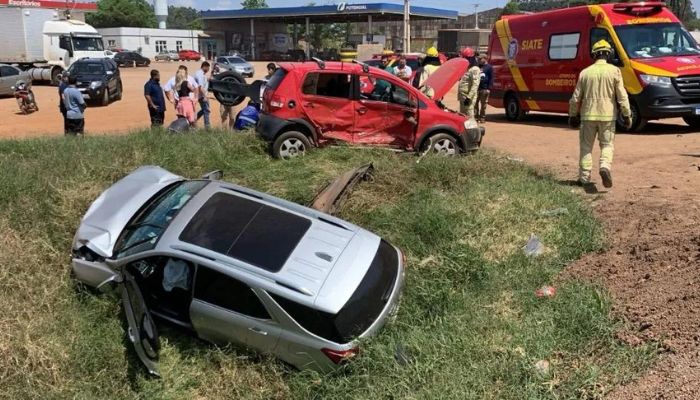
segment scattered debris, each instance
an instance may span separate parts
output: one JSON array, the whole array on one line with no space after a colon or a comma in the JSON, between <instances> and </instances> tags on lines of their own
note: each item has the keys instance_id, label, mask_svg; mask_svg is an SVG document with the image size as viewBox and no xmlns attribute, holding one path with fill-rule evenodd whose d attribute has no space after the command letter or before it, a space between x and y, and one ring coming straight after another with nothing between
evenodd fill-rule
<instances>
[{"instance_id":1,"label":"scattered debris","mask_svg":"<svg viewBox=\"0 0 700 400\"><path fill-rule=\"evenodd\" d=\"M435 263L439 260L434 256L432 255L418 262L418 266L421 267L423 267L427 265L433 263Z\"/></svg>"},{"instance_id":2,"label":"scattered debris","mask_svg":"<svg viewBox=\"0 0 700 400\"><path fill-rule=\"evenodd\" d=\"M517 157L507 156L506 159L513 162L524 162L524 159L520 157Z\"/></svg>"},{"instance_id":3,"label":"scattered debris","mask_svg":"<svg viewBox=\"0 0 700 400\"><path fill-rule=\"evenodd\" d=\"M345 172L319 192L309 205L313 209L330 214L334 214L339 208L343 200L347 197L354 186L361 180L371 181L374 168L372 164L368 164L358 168Z\"/></svg>"},{"instance_id":4,"label":"scattered debris","mask_svg":"<svg viewBox=\"0 0 700 400\"><path fill-rule=\"evenodd\" d=\"M568 209L565 207L555 208L557 209L548 210L544 210L540 212L541 215L549 217L563 215L568 214Z\"/></svg>"},{"instance_id":5,"label":"scattered debris","mask_svg":"<svg viewBox=\"0 0 700 400\"><path fill-rule=\"evenodd\" d=\"M533 257L538 256L544 253L545 249L544 245L535 234L531 234L529 239L525 246L521 247L524 252L527 257Z\"/></svg>"},{"instance_id":6,"label":"scattered debris","mask_svg":"<svg viewBox=\"0 0 700 400\"><path fill-rule=\"evenodd\" d=\"M397 344L395 348L395 358L398 364L402 366L406 366L412 363L413 357L411 351L401 344Z\"/></svg>"},{"instance_id":7,"label":"scattered debris","mask_svg":"<svg viewBox=\"0 0 700 400\"><path fill-rule=\"evenodd\" d=\"M549 375L550 369L550 362L546 360L539 360L534 364L535 369L539 374L544 376Z\"/></svg>"},{"instance_id":8,"label":"scattered debris","mask_svg":"<svg viewBox=\"0 0 700 400\"><path fill-rule=\"evenodd\" d=\"M535 291L535 293L536 297L543 298L545 297L548 298L554 297L556 294L556 288L552 286L542 286L541 288Z\"/></svg>"}]
</instances>

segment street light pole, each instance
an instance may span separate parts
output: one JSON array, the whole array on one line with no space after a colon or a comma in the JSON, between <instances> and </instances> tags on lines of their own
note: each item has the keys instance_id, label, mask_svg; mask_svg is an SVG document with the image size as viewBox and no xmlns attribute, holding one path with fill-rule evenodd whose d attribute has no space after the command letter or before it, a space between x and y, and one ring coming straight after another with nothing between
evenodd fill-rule
<instances>
[{"instance_id":1,"label":"street light pole","mask_svg":"<svg viewBox=\"0 0 700 400\"><path fill-rule=\"evenodd\" d=\"M479 29L478 22L478 8L480 4L476 3L478 4L474 4L475 14L475 29Z\"/></svg>"},{"instance_id":2,"label":"street light pole","mask_svg":"<svg viewBox=\"0 0 700 400\"><path fill-rule=\"evenodd\" d=\"M403 22L404 40L403 39L404 44L403 49L404 53L409 53L411 50L410 13L410 0L404 0L404 18Z\"/></svg>"}]
</instances>

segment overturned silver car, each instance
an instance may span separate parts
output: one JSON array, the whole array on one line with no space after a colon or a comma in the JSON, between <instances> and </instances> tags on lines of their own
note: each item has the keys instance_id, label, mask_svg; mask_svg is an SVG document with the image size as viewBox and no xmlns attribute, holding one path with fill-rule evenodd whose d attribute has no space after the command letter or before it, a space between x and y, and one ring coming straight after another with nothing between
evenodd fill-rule
<instances>
[{"instance_id":1,"label":"overturned silver car","mask_svg":"<svg viewBox=\"0 0 700 400\"><path fill-rule=\"evenodd\" d=\"M345 221L269 195L207 177L191 181L153 165L138 169L114 184L97 198L83 217L73 243L73 273L78 280L92 287L119 286L129 327L128 335L139 357L152 374L158 375L159 340L154 317L188 329L201 338L216 343L233 342L254 350L271 354L301 369L331 370L358 352L357 339L376 334L397 308L404 280L404 260L401 251L374 234Z\"/></svg>"}]
</instances>

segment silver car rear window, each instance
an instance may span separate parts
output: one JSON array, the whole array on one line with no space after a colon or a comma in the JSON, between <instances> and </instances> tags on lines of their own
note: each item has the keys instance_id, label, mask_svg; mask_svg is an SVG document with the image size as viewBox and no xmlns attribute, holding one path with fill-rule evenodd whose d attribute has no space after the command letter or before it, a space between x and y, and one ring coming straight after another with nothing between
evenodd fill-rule
<instances>
[{"instance_id":1,"label":"silver car rear window","mask_svg":"<svg viewBox=\"0 0 700 400\"><path fill-rule=\"evenodd\" d=\"M292 252L311 226L311 220L239 196L225 193L215 193L201 208L190 221L179 237L181 241L193 244L243 261L271 272L278 272L284 265Z\"/></svg>"}]
</instances>

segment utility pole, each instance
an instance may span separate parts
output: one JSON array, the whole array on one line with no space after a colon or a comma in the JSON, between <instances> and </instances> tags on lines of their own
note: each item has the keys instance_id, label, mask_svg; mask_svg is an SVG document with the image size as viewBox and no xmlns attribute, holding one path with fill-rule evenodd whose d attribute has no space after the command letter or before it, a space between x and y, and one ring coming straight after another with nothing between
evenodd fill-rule
<instances>
[{"instance_id":1,"label":"utility pole","mask_svg":"<svg viewBox=\"0 0 700 400\"><path fill-rule=\"evenodd\" d=\"M474 3L475 15L475 29L479 29L478 22L478 8L480 4L476 3L475 5Z\"/></svg>"},{"instance_id":2,"label":"utility pole","mask_svg":"<svg viewBox=\"0 0 700 400\"><path fill-rule=\"evenodd\" d=\"M407 53L411 52L411 42L410 11L410 0L404 0L404 12L403 29L404 33L403 48L403 52Z\"/></svg>"}]
</instances>

